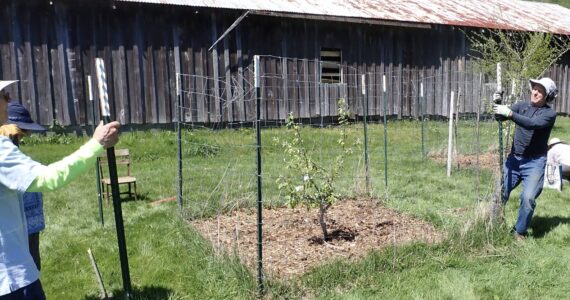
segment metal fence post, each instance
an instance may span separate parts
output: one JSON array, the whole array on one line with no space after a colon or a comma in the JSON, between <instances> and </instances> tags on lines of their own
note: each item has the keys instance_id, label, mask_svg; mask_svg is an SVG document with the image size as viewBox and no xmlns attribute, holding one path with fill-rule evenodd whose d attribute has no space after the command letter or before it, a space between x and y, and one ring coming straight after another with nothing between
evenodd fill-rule
<instances>
[{"instance_id":1,"label":"metal fence post","mask_svg":"<svg viewBox=\"0 0 570 300\"><path fill-rule=\"evenodd\" d=\"M369 162L368 143L367 120L368 104L368 100L366 96L366 76L364 73L361 78L362 86L362 92L363 112L364 121L363 119L364 127L364 149L365 169L366 187L366 191L367 195L370 193L369 188L370 184L369 169Z\"/></svg>"},{"instance_id":2,"label":"metal fence post","mask_svg":"<svg viewBox=\"0 0 570 300\"><path fill-rule=\"evenodd\" d=\"M104 225L104 221L102 201L101 185L101 181L100 166L99 168L100 160L98 156L96 159L96 169L97 191L98 199L99 221L103 227ZM92 109L92 114L93 124L92 128L94 133L96 126L96 108L94 99L93 94L91 76L89 75L87 76L88 92L88 96L91 103Z\"/></svg>"},{"instance_id":3,"label":"metal fence post","mask_svg":"<svg viewBox=\"0 0 570 300\"><path fill-rule=\"evenodd\" d=\"M260 127L261 123L261 109L260 68L260 59L258 55L254 55L255 86L256 92L256 123L257 165L257 248L258 254L257 263L258 295L261 299L264 293L263 258L263 254L262 233L263 225L262 211L263 207L262 203L262 172L261 149L261 131Z\"/></svg>"},{"instance_id":4,"label":"metal fence post","mask_svg":"<svg viewBox=\"0 0 570 300\"><path fill-rule=\"evenodd\" d=\"M125 292L125 299L131 299L131 285L128 259L124 229L120 193L118 183L117 169L115 157L114 147L107 148L107 155L112 194L118 245L123 283L123 288ZM100 58L96 58L96 67L98 79L100 100L102 115L105 123L110 122L110 113L108 99L104 61Z\"/></svg>"},{"instance_id":5,"label":"metal fence post","mask_svg":"<svg viewBox=\"0 0 570 300\"><path fill-rule=\"evenodd\" d=\"M182 168L183 168L182 161L182 141L181 143L182 137L181 131L182 115L182 98L180 90L181 86L180 82L181 78L181 74L177 72L176 77L176 82L177 104L178 105L177 112L177 149L178 171L178 180L177 201L180 212L181 212L183 207L182 196L183 181Z\"/></svg>"},{"instance_id":6,"label":"metal fence post","mask_svg":"<svg viewBox=\"0 0 570 300\"><path fill-rule=\"evenodd\" d=\"M387 76L383 75L383 105L384 111L383 115L384 131L384 175L385 187L387 187L388 181L388 177L387 173L388 169L388 160L387 139L387 103L386 82L386 77Z\"/></svg>"}]
</instances>

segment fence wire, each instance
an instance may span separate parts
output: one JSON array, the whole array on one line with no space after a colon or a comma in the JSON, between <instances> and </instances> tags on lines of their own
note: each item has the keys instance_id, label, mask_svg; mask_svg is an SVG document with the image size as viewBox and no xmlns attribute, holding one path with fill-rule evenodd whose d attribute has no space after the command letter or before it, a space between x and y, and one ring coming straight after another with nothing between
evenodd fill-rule
<instances>
[{"instance_id":1,"label":"fence wire","mask_svg":"<svg viewBox=\"0 0 570 300\"><path fill-rule=\"evenodd\" d=\"M334 83L321 81L322 62L291 58L261 56L260 116L261 141L256 141L256 89L253 84L255 71L249 67L221 78L179 74L179 109L180 181L179 201L182 214L222 253L235 253L253 270L259 267L258 246L262 248L264 277L285 278L299 275L334 257L359 257L374 249L392 247L396 263L397 246L410 241L436 242L442 238L435 227L417 218L406 216L381 204L416 196L418 192L400 192L414 177L423 178L422 172L434 169L421 167L428 163L445 169L447 161L451 161L452 174L469 170L477 182L473 191L464 195L477 202L489 198L494 185L481 174L498 170L498 150L497 125L490 113L490 99L497 86L472 70L420 76L416 72L384 73L361 72L358 68L342 65L337 66L340 80ZM317 211L298 207L289 209L288 194L279 187L278 178L285 176L302 181L304 175L287 168L287 152L282 143L294 138L293 131L286 128L287 116L292 115L296 123L301 125L301 136L310 159L323 168L334 166L343 149L338 143L342 133L338 120L339 98L347 102L350 115L350 124L346 127L347 143L354 150L345 157L342 172L334 184L335 192L342 196L330 209L327 219L336 241L319 241L320 231ZM255 208L259 191L263 202L263 221L259 224ZM261 149L261 185L258 185L256 154ZM507 142L512 129L504 130ZM258 240L260 227L263 231L261 245ZM357 247L353 244L365 242L365 246ZM450 134L449 117L453 120ZM510 100L526 96L516 95Z\"/></svg>"}]
</instances>

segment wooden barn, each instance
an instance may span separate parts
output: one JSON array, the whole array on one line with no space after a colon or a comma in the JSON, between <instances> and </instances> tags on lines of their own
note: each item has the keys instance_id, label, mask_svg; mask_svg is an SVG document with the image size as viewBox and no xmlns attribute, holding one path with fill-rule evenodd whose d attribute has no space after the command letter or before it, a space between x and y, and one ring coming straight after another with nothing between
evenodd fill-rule
<instances>
[{"instance_id":1,"label":"wooden barn","mask_svg":"<svg viewBox=\"0 0 570 300\"><path fill-rule=\"evenodd\" d=\"M13 98L23 103L41 124L48 125L55 121L65 126L81 126L93 123L93 106L90 100L87 77L95 77L94 64L95 57L102 57L107 67L107 82L113 117L125 124L167 124L177 121L177 77L184 92L180 101L187 110L182 116L184 122L250 122L255 117L253 95L244 88L252 83L253 55L261 55L265 78L263 92L263 119L283 120L289 111L302 119L334 114L334 100L346 97L354 114L361 115L365 106L370 117L383 115L383 76L387 78L388 105L386 114L402 118L418 116L420 109L418 105L419 82L427 88L422 110L429 115L446 116L451 91L460 91L459 112L466 113L476 112L483 82L476 74L465 72L470 64L468 42L462 31L486 28L550 32L561 35L570 35L570 10L557 5L514 0L371 0L365 1L323 0L241 0L4 0L2 8L0 47L2 79L19 79L19 84L9 88ZM568 114L570 107L569 56L547 73L558 83L560 94L555 105L559 113ZM362 94L360 78L364 74L367 84ZM92 98L98 98L96 88Z\"/></svg>"}]
</instances>

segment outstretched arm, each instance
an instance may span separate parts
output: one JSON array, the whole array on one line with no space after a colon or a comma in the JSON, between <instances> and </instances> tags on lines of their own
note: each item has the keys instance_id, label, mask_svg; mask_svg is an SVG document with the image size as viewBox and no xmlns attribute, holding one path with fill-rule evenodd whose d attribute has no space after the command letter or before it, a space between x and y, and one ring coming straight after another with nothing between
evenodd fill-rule
<instances>
[{"instance_id":1,"label":"outstretched arm","mask_svg":"<svg viewBox=\"0 0 570 300\"><path fill-rule=\"evenodd\" d=\"M539 129L549 127L554 125L556 117L556 112L552 111L553 112L535 116L531 118L517 113L512 112L511 118L516 124L524 128L529 129Z\"/></svg>"},{"instance_id":2,"label":"outstretched arm","mask_svg":"<svg viewBox=\"0 0 570 300\"><path fill-rule=\"evenodd\" d=\"M39 192L52 191L65 185L88 169L90 166L94 165L96 158L103 150L103 146L93 138L76 151L70 155L57 162L51 164L47 166L42 165L37 167L38 175L28 188L26 192Z\"/></svg>"},{"instance_id":3,"label":"outstretched arm","mask_svg":"<svg viewBox=\"0 0 570 300\"><path fill-rule=\"evenodd\" d=\"M96 129L92 139L85 144L72 154L55 163L45 166L41 165L37 167L37 175L35 179L31 184L26 191L33 192L42 192L54 190L65 185L84 172L90 167L93 166L98 155L106 148L112 147L118 140L118 134L119 122L112 122L106 125L100 124Z\"/></svg>"}]
</instances>

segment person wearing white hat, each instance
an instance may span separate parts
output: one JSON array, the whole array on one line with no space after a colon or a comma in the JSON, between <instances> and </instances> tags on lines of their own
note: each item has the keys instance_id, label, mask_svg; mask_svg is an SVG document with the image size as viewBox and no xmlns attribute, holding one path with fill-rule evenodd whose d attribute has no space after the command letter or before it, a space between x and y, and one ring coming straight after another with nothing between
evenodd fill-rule
<instances>
[{"instance_id":1,"label":"person wearing white hat","mask_svg":"<svg viewBox=\"0 0 570 300\"><path fill-rule=\"evenodd\" d=\"M561 166L562 172L562 177L565 179L570 180L570 145L564 141L556 137L549 140L548 145L549 148L547 156L547 163L551 165L557 166Z\"/></svg>"},{"instance_id":2,"label":"person wearing white hat","mask_svg":"<svg viewBox=\"0 0 570 300\"><path fill-rule=\"evenodd\" d=\"M504 164L504 182L502 198L502 205L506 204L512 191L522 182L522 190L520 196L520 206L518 216L514 228L514 235L516 240L524 240L527 234L536 205L536 200L542 192L548 147L547 142L556 119L556 113L549 104L555 99L558 91L553 80L545 76L539 80L529 79L531 91L530 101L520 101L510 106L495 104L493 110L498 120L510 119L517 125L516 127L511 151ZM495 103L502 103L502 93L496 92L493 97Z\"/></svg>"},{"instance_id":3,"label":"person wearing white hat","mask_svg":"<svg viewBox=\"0 0 570 300\"><path fill-rule=\"evenodd\" d=\"M34 161L20 151L8 137L0 136L0 240L0 300L16 299L27 300L40 300L46 299L39 278L39 272L30 253L28 246L28 236L22 198L25 192L44 192L56 189L61 187L75 178L93 165L97 156L106 148L114 146L118 140L118 131L120 124L115 121L104 125L101 123L95 130L91 139L72 154L57 162L46 166ZM0 81L0 124L4 124L8 120L7 107L10 100L9 94L3 89L17 81Z\"/></svg>"}]
</instances>

